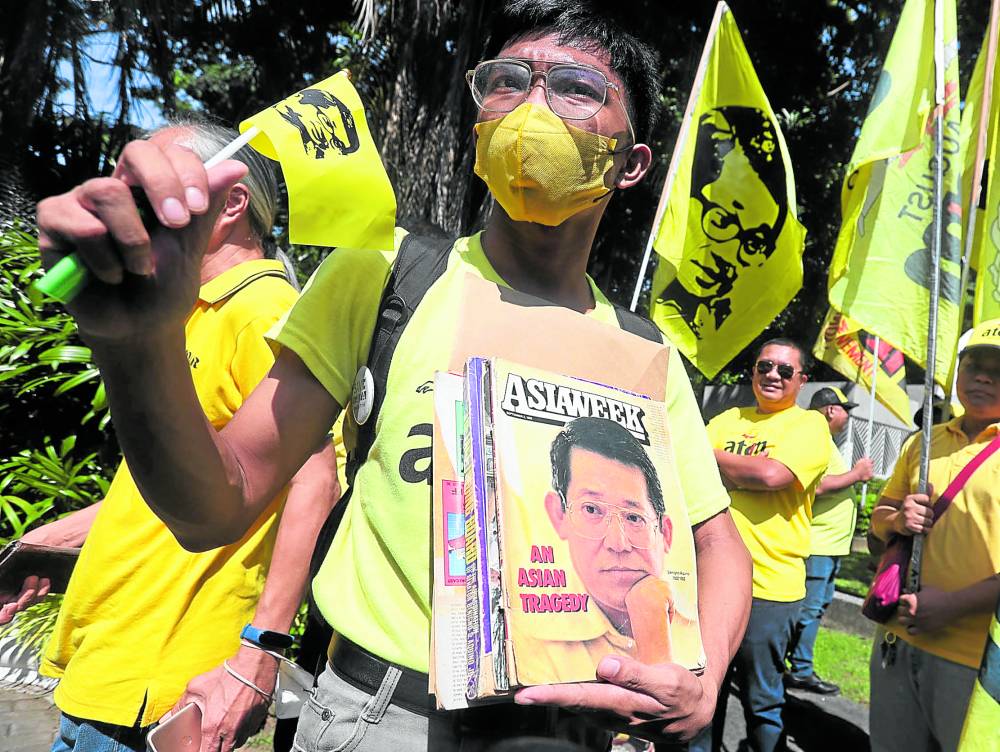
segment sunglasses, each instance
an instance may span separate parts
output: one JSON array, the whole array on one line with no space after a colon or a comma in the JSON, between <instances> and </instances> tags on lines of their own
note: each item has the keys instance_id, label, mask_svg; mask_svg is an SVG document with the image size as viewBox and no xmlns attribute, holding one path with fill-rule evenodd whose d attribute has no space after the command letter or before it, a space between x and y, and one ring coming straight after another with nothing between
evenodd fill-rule
<instances>
[{"instance_id":1,"label":"sunglasses","mask_svg":"<svg viewBox=\"0 0 1000 752\"><path fill-rule=\"evenodd\" d=\"M768 375L773 369L777 369L778 376L784 380L789 380L797 373L801 373L801 371L797 371L792 365L784 363L776 363L772 360L762 359L755 364L755 369L759 375Z\"/></svg>"}]
</instances>

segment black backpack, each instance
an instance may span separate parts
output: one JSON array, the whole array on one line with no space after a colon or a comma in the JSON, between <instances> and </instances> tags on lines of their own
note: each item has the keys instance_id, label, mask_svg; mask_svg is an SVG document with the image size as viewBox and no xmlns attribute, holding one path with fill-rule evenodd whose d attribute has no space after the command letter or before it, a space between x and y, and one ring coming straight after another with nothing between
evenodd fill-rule
<instances>
[{"instance_id":1,"label":"black backpack","mask_svg":"<svg viewBox=\"0 0 1000 752\"><path fill-rule=\"evenodd\" d=\"M396 347L409 320L429 289L446 269L451 250L455 242L454 238L435 238L409 234L402 241L381 299L366 365L373 375L374 392L371 412L364 424L358 427L356 446L348 453L346 472L349 486L331 512L320 531L311 560L308 592L313 613L320 616L313 600L311 583L323 562L346 510L357 471L365 461L374 442L377 420L385 396L389 367ZM658 343L662 341L660 330L652 321L615 304L615 310L620 327L630 333Z\"/></svg>"}]
</instances>

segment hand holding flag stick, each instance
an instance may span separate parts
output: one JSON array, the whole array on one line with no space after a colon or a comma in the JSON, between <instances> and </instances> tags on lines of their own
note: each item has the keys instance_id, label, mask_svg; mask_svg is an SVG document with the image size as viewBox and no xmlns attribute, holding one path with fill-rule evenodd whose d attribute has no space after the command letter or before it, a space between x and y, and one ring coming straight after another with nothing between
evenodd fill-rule
<instances>
[{"instance_id":1,"label":"hand holding flag stick","mask_svg":"<svg viewBox=\"0 0 1000 752\"><path fill-rule=\"evenodd\" d=\"M941 249L943 229L941 216L943 193L943 168L942 164L945 96L944 0L934 0L934 59L935 81L934 140L934 173L933 232L928 272L929 294L927 349L920 460L918 483L918 492L924 494L928 492L931 434L933 423L933 398L934 394L941 279ZM920 590L922 556L925 533L914 536L907 581L907 591L916 593Z\"/></svg>"},{"instance_id":2,"label":"hand holding flag stick","mask_svg":"<svg viewBox=\"0 0 1000 752\"><path fill-rule=\"evenodd\" d=\"M32 285L35 296L42 295L63 303L69 303L87 286L91 274L77 253L71 253L60 260ZM250 128L204 163L206 171L232 156L261 132L256 128ZM152 217L148 218L144 216L144 221L155 221ZM145 213L140 204L140 214Z\"/></svg>"},{"instance_id":3,"label":"hand holding flag stick","mask_svg":"<svg viewBox=\"0 0 1000 752\"><path fill-rule=\"evenodd\" d=\"M363 106L346 69L302 90L240 123L241 135L204 164L206 171L249 145L263 155L281 163L289 198L289 236L291 243L392 250L396 205L392 188L368 128ZM78 255L72 252L54 265L32 289L65 303L71 301L86 285L90 274Z\"/></svg>"}]
</instances>

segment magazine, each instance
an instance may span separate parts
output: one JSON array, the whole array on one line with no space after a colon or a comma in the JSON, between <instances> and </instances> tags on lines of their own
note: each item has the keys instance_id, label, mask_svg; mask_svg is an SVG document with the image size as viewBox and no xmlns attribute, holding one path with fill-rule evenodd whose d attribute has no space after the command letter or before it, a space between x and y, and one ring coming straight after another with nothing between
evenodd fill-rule
<instances>
[{"instance_id":1,"label":"magazine","mask_svg":"<svg viewBox=\"0 0 1000 752\"><path fill-rule=\"evenodd\" d=\"M435 420L433 431L433 496L432 519L434 563L431 653L429 667L430 690L435 695L438 707L452 709L467 707L466 694L467 671L466 666L467 639L466 594L466 537L464 479L464 460L465 424L464 377L449 373L436 373L434 384Z\"/></svg>"},{"instance_id":2,"label":"magazine","mask_svg":"<svg viewBox=\"0 0 1000 752\"><path fill-rule=\"evenodd\" d=\"M520 686L594 680L599 659L615 652L650 663L675 662L695 671L705 662L698 622L694 541L677 479L664 404L644 396L498 359L470 358L466 370L467 447L466 468L468 573L475 570L481 582L469 588L469 700L498 694Z\"/></svg>"}]
</instances>

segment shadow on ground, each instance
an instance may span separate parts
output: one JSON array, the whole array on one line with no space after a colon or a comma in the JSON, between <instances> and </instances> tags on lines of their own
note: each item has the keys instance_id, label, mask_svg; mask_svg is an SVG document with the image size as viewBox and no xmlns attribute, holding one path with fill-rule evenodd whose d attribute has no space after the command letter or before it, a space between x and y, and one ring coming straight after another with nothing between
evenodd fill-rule
<instances>
[{"instance_id":1,"label":"shadow on ground","mask_svg":"<svg viewBox=\"0 0 1000 752\"><path fill-rule=\"evenodd\" d=\"M859 724L867 725L867 708L851 703L857 713L864 713L864 719L844 717L841 713L831 712L830 700L825 698L815 700L811 697L795 696L788 693L784 716L786 729L790 739L789 747L800 749L804 752L824 752L828 750L850 750L854 752L869 752L870 747L868 731ZM841 699L837 709L841 711L849 701Z\"/></svg>"}]
</instances>

